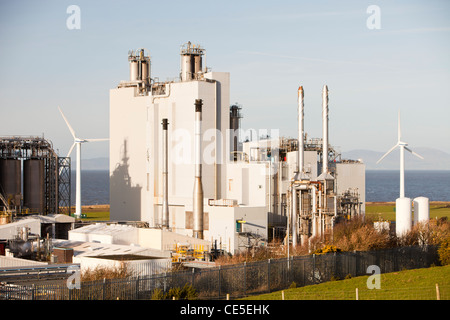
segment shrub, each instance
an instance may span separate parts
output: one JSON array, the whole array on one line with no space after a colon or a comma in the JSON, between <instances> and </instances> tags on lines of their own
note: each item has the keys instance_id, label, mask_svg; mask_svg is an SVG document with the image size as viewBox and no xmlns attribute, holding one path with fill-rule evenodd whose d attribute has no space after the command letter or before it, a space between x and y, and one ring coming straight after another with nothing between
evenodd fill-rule
<instances>
[{"instance_id":1,"label":"shrub","mask_svg":"<svg viewBox=\"0 0 450 320\"><path fill-rule=\"evenodd\" d=\"M314 251L313 254L320 255L320 254L324 254L334 252L341 252L342 250L333 245L325 245L325 246L321 248Z\"/></svg>"},{"instance_id":2,"label":"shrub","mask_svg":"<svg viewBox=\"0 0 450 320\"><path fill-rule=\"evenodd\" d=\"M447 237L446 239L442 241L439 247L438 251L439 259L442 265L449 265L450 263L450 237Z\"/></svg>"},{"instance_id":3,"label":"shrub","mask_svg":"<svg viewBox=\"0 0 450 320\"><path fill-rule=\"evenodd\" d=\"M81 274L81 281L91 281L107 279L122 279L130 277L132 273L128 268L128 263L121 263L119 266L113 267L98 266L92 269L88 269L84 270Z\"/></svg>"},{"instance_id":4,"label":"shrub","mask_svg":"<svg viewBox=\"0 0 450 320\"><path fill-rule=\"evenodd\" d=\"M161 289L157 288L155 289L154 289L151 296L151 300L163 300L165 296L163 291Z\"/></svg>"}]
</instances>

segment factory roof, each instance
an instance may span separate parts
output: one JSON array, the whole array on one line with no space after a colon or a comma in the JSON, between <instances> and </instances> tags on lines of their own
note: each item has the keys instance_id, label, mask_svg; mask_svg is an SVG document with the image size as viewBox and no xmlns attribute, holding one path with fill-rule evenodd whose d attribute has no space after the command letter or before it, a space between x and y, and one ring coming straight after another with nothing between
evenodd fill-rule
<instances>
[{"instance_id":1,"label":"factory roof","mask_svg":"<svg viewBox=\"0 0 450 320\"><path fill-rule=\"evenodd\" d=\"M127 232L132 231L135 229L133 226L126 225L112 224L100 223L97 223L93 224L82 227L68 231L71 232L90 234L89 233L95 234L112 235L116 235L123 232Z\"/></svg>"},{"instance_id":2,"label":"factory roof","mask_svg":"<svg viewBox=\"0 0 450 320\"><path fill-rule=\"evenodd\" d=\"M59 248L73 248L75 257L99 257L122 256L126 255L137 256L144 256L148 258L170 258L170 253L159 250L132 245L121 245L79 241L54 239L53 242L53 246Z\"/></svg>"}]
</instances>

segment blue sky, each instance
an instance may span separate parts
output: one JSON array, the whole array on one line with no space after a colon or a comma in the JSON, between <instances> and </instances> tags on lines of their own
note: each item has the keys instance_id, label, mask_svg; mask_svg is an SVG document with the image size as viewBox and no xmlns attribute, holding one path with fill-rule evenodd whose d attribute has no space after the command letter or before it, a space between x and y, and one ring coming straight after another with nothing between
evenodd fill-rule
<instances>
[{"instance_id":1,"label":"blue sky","mask_svg":"<svg viewBox=\"0 0 450 320\"><path fill-rule=\"evenodd\" d=\"M305 129L309 137L321 137L321 90L325 83L329 88L330 143L344 152L355 149L386 151L397 141L397 111L401 109L403 138L412 147L432 147L450 153L450 1L288 1L0 1L0 106L1 114L0 135L44 135L62 155L66 154L73 141L56 107L61 107L79 136L87 138L103 138L109 136L109 90L128 77L127 50L144 47L149 50L152 61L152 76L164 80L179 76L179 46L188 41L201 44L206 50L206 63L212 70L231 72L231 103L238 102L243 106L243 128L278 129L282 135L296 137L297 123L297 87L303 85L305 93ZM108 143L101 142L83 145L83 158L108 156ZM81 30L69 30L66 25L68 5L77 4L81 10ZM365 24L370 15L366 10L371 4L380 7L381 29L371 30Z\"/></svg>"}]
</instances>

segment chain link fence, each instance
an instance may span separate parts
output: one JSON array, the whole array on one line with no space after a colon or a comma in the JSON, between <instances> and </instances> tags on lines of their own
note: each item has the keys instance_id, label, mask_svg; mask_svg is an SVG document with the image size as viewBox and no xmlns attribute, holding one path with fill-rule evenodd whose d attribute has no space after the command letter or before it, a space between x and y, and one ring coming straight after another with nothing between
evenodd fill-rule
<instances>
[{"instance_id":1,"label":"chain link fence","mask_svg":"<svg viewBox=\"0 0 450 320\"><path fill-rule=\"evenodd\" d=\"M348 252L330 253L318 255L298 256L233 265L166 273L149 276L86 282L81 282L80 289L69 289L65 281L51 285L37 282L32 285L6 285L0 286L0 299L38 300L42 299L55 300L128 300L151 299L155 290L165 293L174 288L182 288L187 284L192 286L198 294L197 299L224 299L228 295L232 298L236 298L286 289L294 283L298 287L321 283L332 280L344 279L349 276L354 277L367 275L367 268L371 265L377 265L382 273L386 273L410 269L423 268L438 264L437 246L413 246L365 252Z\"/></svg>"}]
</instances>

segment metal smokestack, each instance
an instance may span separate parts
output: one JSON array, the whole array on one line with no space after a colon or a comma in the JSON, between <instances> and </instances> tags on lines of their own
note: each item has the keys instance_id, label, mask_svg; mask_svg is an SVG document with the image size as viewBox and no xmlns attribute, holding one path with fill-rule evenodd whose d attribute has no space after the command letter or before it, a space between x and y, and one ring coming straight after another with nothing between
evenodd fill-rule
<instances>
[{"instance_id":1,"label":"metal smokestack","mask_svg":"<svg viewBox=\"0 0 450 320\"><path fill-rule=\"evenodd\" d=\"M201 133L202 111L202 99L196 99L195 104L195 179L194 183L193 206L193 237L195 238L204 239L203 230L203 192L201 171L201 152Z\"/></svg>"},{"instance_id":2,"label":"metal smokestack","mask_svg":"<svg viewBox=\"0 0 450 320\"><path fill-rule=\"evenodd\" d=\"M322 158L323 164L322 169L322 173L328 173L328 90L327 85L324 85L322 95L323 102L322 105L322 109L323 131L323 151Z\"/></svg>"},{"instance_id":3,"label":"metal smokestack","mask_svg":"<svg viewBox=\"0 0 450 320\"><path fill-rule=\"evenodd\" d=\"M163 139L163 197L162 220L162 227L169 228L169 216L168 193L168 119L164 118L162 119Z\"/></svg>"},{"instance_id":4,"label":"metal smokestack","mask_svg":"<svg viewBox=\"0 0 450 320\"><path fill-rule=\"evenodd\" d=\"M304 96L303 88L301 85L298 90L298 141L299 139L298 156L299 160L298 161L298 172L300 173L304 172L304 102L303 104Z\"/></svg>"}]
</instances>

